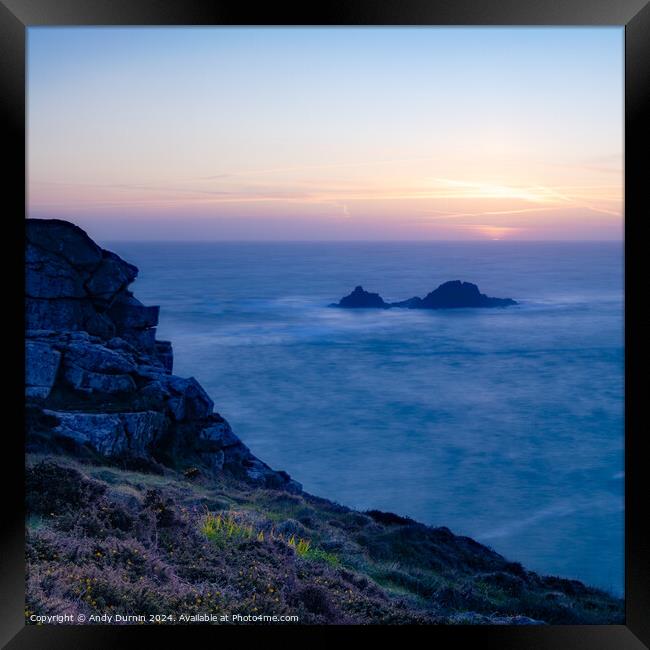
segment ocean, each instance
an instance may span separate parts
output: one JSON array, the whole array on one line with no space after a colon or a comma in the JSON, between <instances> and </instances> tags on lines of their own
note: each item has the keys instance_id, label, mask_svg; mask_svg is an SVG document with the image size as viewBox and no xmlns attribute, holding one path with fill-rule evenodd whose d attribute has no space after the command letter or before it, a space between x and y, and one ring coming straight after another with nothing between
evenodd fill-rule
<instances>
[{"instance_id":1,"label":"ocean","mask_svg":"<svg viewBox=\"0 0 650 650\"><path fill-rule=\"evenodd\" d=\"M355 508L391 511L471 537L537 572L578 579L622 596L624 581L624 391L623 248L622 243L483 242L345 243L169 243L103 242L141 270L132 290L143 303L162 306L157 338L173 341L176 374L196 377L214 400L216 409L258 457L302 483L306 491ZM471 281L490 296L515 298L520 305L503 309L428 311L400 310L346 310L327 307L359 284L389 301L424 295L446 280Z\"/></svg>"}]
</instances>

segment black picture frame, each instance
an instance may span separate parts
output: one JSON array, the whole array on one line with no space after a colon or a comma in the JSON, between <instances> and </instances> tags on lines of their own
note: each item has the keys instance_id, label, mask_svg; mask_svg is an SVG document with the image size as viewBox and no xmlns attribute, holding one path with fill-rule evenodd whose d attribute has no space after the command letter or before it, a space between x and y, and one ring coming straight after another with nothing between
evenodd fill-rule
<instances>
[{"instance_id":1,"label":"black picture frame","mask_svg":"<svg viewBox=\"0 0 650 650\"><path fill-rule=\"evenodd\" d=\"M256 628L244 626L225 630L207 626L155 628L130 628L95 626L24 626L24 515L21 495L24 460L24 441L21 432L23 393L21 379L24 367L20 341L24 335L21 277L25 209L25 64L26 28L39 25L368 25L625 25L625 311L626 417L625 578L626 620L625 625L512 627L500 626L439 626L426 629L427 643L454 644L494 648L619 650L647 648L650 644L650 540L647 511L650 481L645 470L644 438L647 434L643 416L641 380L646 354L644 323L641 317L645 271L642 228L649 209L642 175L647 167L647 132L643 121L648 112L650 44L650 7L645 0L365 0L337 0L310 6L268 4L256 6L225 0L0 0L0 96L5 167L3 227L11 236L4 243L3 256L13 270L5 273L6 283L15 285L15 302L8 325L16 343L6 342L6 347L18 350L4 390L8 397L5 415L12 413L17 424L10 427L6 416L2 443L3 469L1 473L6 480L0 559L0 643L11 650L26 648L119 648L155 642L153 636L163 631L167 642L192 644L196 634L207 635L210 643L221 643L226 632L248 637ZM263 627L265 635L294 634L311 628ZM336 633L335 628L318 629L324 639ZM397 634L410 634L410 628L399 628Z\"/></svg>"}]
</instances>

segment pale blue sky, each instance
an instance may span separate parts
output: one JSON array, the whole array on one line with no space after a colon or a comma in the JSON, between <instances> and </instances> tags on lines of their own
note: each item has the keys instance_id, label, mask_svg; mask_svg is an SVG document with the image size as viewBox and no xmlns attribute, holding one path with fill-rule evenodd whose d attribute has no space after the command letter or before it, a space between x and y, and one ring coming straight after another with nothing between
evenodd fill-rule
<instances>
[{"instance_id":1,"label":"pale blue sky","mask_svg":"<svg viewBox=\"0 0 650 650\"><path fill-rule=\"evenodd\" d=\"M69 218L102 239L180 238L191 239L620 239L622 235L623 28L40 28L28 30L28 195L30 216Z\"/></svg>"}]
</instances>

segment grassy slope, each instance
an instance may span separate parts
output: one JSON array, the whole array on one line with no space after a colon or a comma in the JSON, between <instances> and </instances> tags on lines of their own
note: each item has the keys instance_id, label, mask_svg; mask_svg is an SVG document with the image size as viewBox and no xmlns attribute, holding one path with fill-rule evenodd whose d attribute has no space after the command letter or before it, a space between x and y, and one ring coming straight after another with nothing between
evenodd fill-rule
<instances>
[{"instance_id":1,"label":"grassy slope","mask_svg":"<svg viewBox=\"0 0 650 650\"><path fill-rule=\"evenodd\" d=\"M360 513L319 498L254 488L224 476L219 482L191 473L144 474L109 466L83 463L68 456L42 456L28 455L27 485L28 577L26 614L77 614L298 614L301 623L515 623L523 616L549 623L602 623L623 621L623 602L574 581L540 577L467 538L457 537L444 528L433 529L398 517ZM206 520L207 513L224 513L221 520Z\"/></svg>"}]
</instances>

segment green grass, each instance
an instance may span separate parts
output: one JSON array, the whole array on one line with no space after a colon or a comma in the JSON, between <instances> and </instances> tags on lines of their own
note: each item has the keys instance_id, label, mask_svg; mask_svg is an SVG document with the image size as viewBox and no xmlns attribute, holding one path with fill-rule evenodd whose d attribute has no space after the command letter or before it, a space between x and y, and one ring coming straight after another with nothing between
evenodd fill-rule
<instances>
[{"instance_id":1,"label":"green grass","mask_svg":"<svg viewBox=\"0 0 650 650\"><path fill-rule=\"evenodd\" d=\"M337 567L341 565L341 560L336 554L327 552L318 548L313 548L309 547L303 556L306 559L319 562L321 561L326 563L333 567Z\"/></svg>"},{"instance_id":2,"label":"green grass","mask_svg":"<svg viewBox=\"0 0 650 650\"><path fill-rule=\"evenodd\" d=\"M252 539L255 533L252 525L246 525L238 523L231 515L225 516L221 514L215 514L208 512L204 518L201 526L201 530L206 537L213 542L221 546L229 542L248 539Z\"/></svg>"},{"instance_id":3,"label":"green grass","mask_svg":"<svg viewBox=\"0 0 650 650\"><path fill-rule=\"evenodd\" d=\"M229 543L245 540L255 540L262 542L266 539L281 540L293 549L298 556L307 560L326 563L334 567L342 565L340 559L337 555L325 551L312 545L311 541L292 535L288 538L272 529L268 531L257 529L251 524L239 523L232 514L212 513L208 512L202 520L201 531L209 540L220 546L224 546Z\"/></svg>"}]
</instances>

